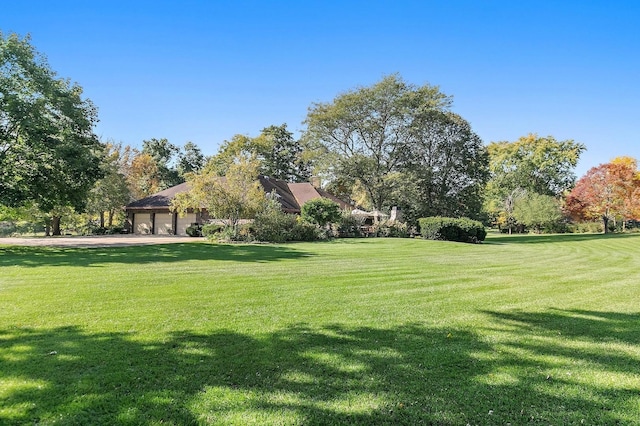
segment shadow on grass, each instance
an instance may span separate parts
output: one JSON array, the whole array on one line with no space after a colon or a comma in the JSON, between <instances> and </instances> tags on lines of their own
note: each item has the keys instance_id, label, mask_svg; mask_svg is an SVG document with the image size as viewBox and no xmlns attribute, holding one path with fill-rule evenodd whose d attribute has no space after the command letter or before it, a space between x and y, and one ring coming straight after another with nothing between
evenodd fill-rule
<instances>
[{"instance_id":1,"label":"shadow on grass","mask_svg":"<svg viewBox=\"0 0 640 426\"><path fill-rule=\"evenodd\" d=\"M562 424L625 424L624 414L639 416L638 389L610 388L569 376L551 381L547 372L559 362L548 357L561 357L567 364L594 363L604 372L636 375L636 357L629 353L614 353L597 345L602 337L617 334L624 343L638 345L638 315L562 311L546 313L487 313L513 329L499 345L467 330L407 325L390 328L348 328L336 324L317 329L301 324L256 337L227 330L208 334L176 333L161 341L146 343L134 340L136 336L119 333L88 333L77 327L37 330L13 328L0 333L0 424L48 423L55 420L65 424L146 424L153 423L186 424L437 424L441 425L529 423ZM560 330L566 335L544 345L533 345L521 336ZM575 335L594 343L586 351L567 350L562 343ZM524 355L503 349L509 347L529 351Z\"/></svg>"},{"instance_id":2,"label":"shadow on grass","mask_svg":"<svg viewBox=\"0 0 640 426\"><path fill-rule=\"evenodd\" d=\"M527 244L563 242L576 242L611 239L617 239L640 238L640 233L610 233L608 234L544 234L540 235L532 234L521 234L507 235L501 234L489 236L483 243L486 244Z\"/></svg>"},{"instance_id":3,"label":"shadow on grass","mask_svg":"<svg viewBox=\"0 0 640 426\"><path fill-rule=\"evenodd\" d=\"M0 266L89 266L108 263L141 264L160 262L180 262L190 260L213 260L256 263L295 259L311 256L310 253L291 247L272 245L228 244L175 244L122 247L87 248L28 247L18 246L0 247Z\"/></svg>"}]
</instances>

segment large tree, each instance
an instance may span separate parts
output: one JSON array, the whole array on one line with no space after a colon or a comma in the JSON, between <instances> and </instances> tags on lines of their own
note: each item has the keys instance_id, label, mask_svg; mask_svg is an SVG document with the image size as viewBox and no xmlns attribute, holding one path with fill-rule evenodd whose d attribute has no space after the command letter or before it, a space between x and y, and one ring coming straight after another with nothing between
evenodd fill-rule
<instances>
[{"instance_id":1,"label":"large tree","mask_svg":"<svg viewBox=\"0 0 640 426\"><path fill-rule=\"evenodd\" d=\"M84 209L87 194L101 174L100 165L102 146L93 132L93 127L97 120L96 109L90 101L82 97L82 87L65 79L58 78L45 59L31 46L29 37L21 38L15 34L4 35L0 32L0 203L13 206L35 201L43 212L51 212L69 206L77 210ZM54 233L59 233L59 216L54 215Z\"/></svg>"},{"instance_id":2,"label":"large tree","mask_svg":"<svg viewBox=\"0 0 640 426\"><path fill-rule=\"evenodd\" d=\"M401 167L402 172L396 180L397 203L403 207L405 217L415 219L428 216L476 216L482 207L482 195L487 177L487 152L479 136L473 132L468 122L458 115L447 111L430 110L420 113L416 113L409 129L410 140L403 152ZM407 187L413 187L413 191L407 191Z\"/></svg>"},{"instance_id":3,"label":"large tree","mask_svg":"<svg viewBox=\"0 0 640 426\"><path fill-rule=\"evenodd\" d=\"M514 194L536 194L559 197L565 192L573 187L576 177L574 173L574 169L582 152L586 149L584 145L570 140L558 141L553 136L541 137L535 134L530 134L512 142L491 142L488 146L490 177L486 187L485 196L485 211L494 218L499 225L507 226L510 232L514 225L513 206ZM537 202L532 205L543 205Z\"/></svg>"},{"instance_id":4,"label":"large tree","mask_svg":"<svg viewBox=\"0 0 640 426\"><path fill-rule=\"evenodd\" d=\"M121 210L131 199L131 194L126 177L123 171L121 153L123 150L120 144L107 143L105 155L101 166L103 173L103 177L97 181L89 194L87 209L89 213L96 214L100 217L100 227L104 228L105 224L110 227L113 225L113 220L117 212ZM105 212L107 219L105 223Z\"/></svg>"},{"instance_id":5,"label":"large tree","mask_svg":"<svg viewBox=\"0 0 640 426\"><path fill-rule=\"evenodd\" d=\"M159 188L161 190L177 185L185 181L179 172L176 165L180 151L179 147L171 143L165 138L160 139L152 138L143 142L142 154L148 154L155 162L158 174L157 177Z\"/></svg>"},{"instance_id":6,"label":"large tree","mask_svg":"<svg viewBox=\"0 0 640 426\"><path fill-rule=\"evenodd\" d=\"M236 135L229 141L225 141L221 146L218 153L210 159L206 168L220 175L225 175L230 166L237 163L241 157L251 157L257 160L259 174L293 182L307 182L311 175L309 163L303 159L303 148L300 142L294 138L292 133L287 130L287 125L283 124L279 126L272 125L263 129L258 137L251 137L244 135Z\"/></svg>"},{"instance_id":7,"label":"large tree","mask_svg":"<svg viewBox=\"0 0 640 426\"><path fill-rule=\"evenodd\" d=\"M420 125L430 111L445 111L451 104L451 98L441 92L437 87L429 85L417 86L406 83L397 74L385 77L371 87L362 87L339 95L330 103L315 103L310 106L305 122L307 126L305 137L306 143L320 151L325 150L325 170L335 179L360 184L368 195L373 208L380 209L389 207L393 192L392 178L402 169L402 161L407 150L412 151Z\"/></svg>"},{"instance_id":8,"label":"large tree","mask_svg":"<svg viewBox=\"0 0 640 426\"><path fill-rule=\"evenodd\" d=\"M580 178L571 192L567 196L565 209L575 220L594 220L599 219L603 221L604 231L607 234L609 221L619 217L624 220L634 218L635 214L640 213L640 180L635 162L629 163L622 161L616 161L591 168L584 176Z\"/></svg>"},{"instance_id":9,"label":"large tree","mask_svg":"<svg viewBox=\"0 0 640 426\"><path fill-rule=\"evenodd\" d=\"M228 226L232 227L236 235L238 230L238 224L241 219L253 219L258 212L264 208L267 199L263 189L258 180L259 163L254 159L253 160L242 157L228 168L224 177L210 171L206 171L188 176L189 191L178 194L172 201L172 209L180 214L185 214L189 209L198 210L206 208L209 214L213 218L221 220Z\"/></svg>"},{"instance_id":10,"label":"large tree","mask_svg":"<svg viewBox=\"0 0 640 426\"><path fill-rule=\"evenodd\" d=\"M489 165L491 176L488 186L489 191L498 194L507 194L517 188L544 195L558 196L573 186L576 178L574 170L581 154L586 149L584 145L571 140L558 141L553 136L541 137L535 134L530 134L512 142L491 142L487 147L489 154Z\"/></svg>"},{"instance_id":11,"label":"large tree","mask_svg":"<svg viewBox=\"0 0 640 426\"><path fill-rule=\"evenodd\" d=\"M292 182L301 182L308 181L311 176L309 165L303 158L303 148L299 141L294 138L292 133L287 130L287 125L283 124L279 126L272 125L263 129L258 137L254 138L253 142L256 148L256 153L261 163L261 174L272 177Z\"/></svg>"},{"instance_id":12,"label":"large tree","mask_svg":"<svg viewBox=\"0 0 640 426\"><path fill-rule=\"evenodd\" d=\"M192 142L187 142L179 152L176 169L181 177L185 178L188 173L195 173L201 170L206 165L206 160L200 148Z\"/></svg>"}]
</instances>

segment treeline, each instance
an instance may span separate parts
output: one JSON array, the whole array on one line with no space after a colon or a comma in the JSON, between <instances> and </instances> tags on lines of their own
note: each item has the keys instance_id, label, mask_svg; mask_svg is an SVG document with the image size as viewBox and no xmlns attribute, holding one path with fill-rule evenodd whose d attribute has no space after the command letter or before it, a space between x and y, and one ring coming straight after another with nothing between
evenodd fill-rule
<instances>
[{"instance_id":1,"label":"treeline","mask_svg":"<svg viewBox=\"0 0 640 426\"><path fill-rule=\"evenodd\" d=\"M423 217L468 217L513 233L527 230L558 232L568 230L570 221L600 221L605 232L612 226L623 226L640 217L640 181L636 159L622 157L592 169L577 182L574 169L586 148L582 143L529 134L515 141L490 142L486 146L464 118L452 111L452 97L429 84L418 86L406 82L397 74L387 76L369 87L359 87L336 96L331 102L311 104L299 139L284 124L267 126L258 136L237 135L222 143L216 155L206 158L199 147L190 141L179 147L163 138L144 140L140 149L110 141L100 141L93 132L98 112L90 100L83 98L81 87L57 76L27 38L0 34L0 220L21 218L46 224L46 233L61 234L61 220L85 223L83 231L103 231L121 226L123 205L190 179L196 186L212 177L225 176L240 165L250 163L252 172L299 183L313 179L335 195L367 210L389 211L393 206L399 207L410 227Z\"/></svg>"}]
</instances>

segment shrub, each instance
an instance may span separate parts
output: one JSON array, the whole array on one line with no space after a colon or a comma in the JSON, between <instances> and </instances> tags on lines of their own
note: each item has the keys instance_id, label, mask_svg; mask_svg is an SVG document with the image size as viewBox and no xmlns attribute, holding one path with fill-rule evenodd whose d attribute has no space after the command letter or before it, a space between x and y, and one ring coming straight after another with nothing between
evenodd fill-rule
<instances>
[{"instance_id":1,"label":"shrub","mask_svg":"<svg viewBox=\"0 0 640 426\"><path fill-rule=\"evenodd\" d=\"M604 228L602 220L597 222L585 222L575 223L568 225L568 232L575 233L603 233Z\"/></svg>"},{"instance_id":2,"label":"shrub","mask_svg":"<svg viewBox=\"0 0 640 426\"><path fill-rule=\"evenodd\" d=\"M315 241L321 239L326 235L318 226L305 222L301 220L297 220L296 223L291 232L291 237L290 241Z\"/></svg>"},{"instance_id":3,"label":"shrub","mask_svg":"<svg viewBox=\"0 0 640 426\"><path fill-rule=\"evenodd\" d=\"M6 221L1 221L0 224L0 237L5 237L10 236L16 233L17 229L17 227L14 222Z\"/></svg>"},{"instance_id":4,"label":"shrub","mask_svg":"<svg viewBox=\"0 0 640 426\"><path fill-rule=\"evenodd\" d=\"M202 236L203 236L209 239L216 238L216 235L221 233L222 231L225 227L225 225L217 223L210 223L202 226L201 230Z\"/></svg>"},{"instance_id":5,"label":"shrub","mask_svg":"<svg viewBox=\"0 0 640 426\"><path fill-rule=\"evenodd\" d=\"M466 218L429 217L419 219L419 223L421 234L425 239L477 243L483 241L486 236L486 231L482 223Z\"/></svg>"},{"instance_id":6,"label":"shrub","mask_svg":"<svg viewBox=\"0 0 640 426\"><path fill-rule=\"evenodd\" d=\"M373 229L376 236L381 237L385 237L406 238L409 236L409 232L407 224L403 222L393 221L385 221L374 224Z\"/></svg>"},{"instance_id":7,"label":"shrub","mask_svg":"<svg viewBox=\"0 0 640 426\"><path fill-rule=\"evenodd\" d=\"M253 223L256 239L260 241L281 243L292 240L292 232L297 223L297 217L282 211L278 202L271 201L266 205L265 209L257 214Z\"/></svg>"},{"instance_id":8,"label":"shrub","mask_svg":"<svg viewBox=\"0 0 640 426\"><path fill-rule=\"evenodd\" d=\"M341 217L341 212L338 204L328 199L322 198L317 198L307 201L301 208L301 216L303 220L312 223L317 224L322 227L326 226L328 224L338 222Z\"/></svg>"},{"instance_id":9,"label":"shrub","mask_svg":"<svg viewBox=\"0 0 640 426\"><path fill-rule=\"evenodd\" d=\"M188 226L185 231L188 236L193 237L202 237L201 226L197 224L191 224L193 225Z\"/></svg>"},{"instance_id":10,"label":"shrub","mask_svg":"<svg viewBox=\"0 0 640 426\"><path fill-rule=\"evenodd\" d=\"M361 227L365 220L361 217L355 216L348 211L343 211L340 219L337 224L337 228L338 236L342 238L354 237L358 237L362 236Z\"/></svg>"}]
</instances>

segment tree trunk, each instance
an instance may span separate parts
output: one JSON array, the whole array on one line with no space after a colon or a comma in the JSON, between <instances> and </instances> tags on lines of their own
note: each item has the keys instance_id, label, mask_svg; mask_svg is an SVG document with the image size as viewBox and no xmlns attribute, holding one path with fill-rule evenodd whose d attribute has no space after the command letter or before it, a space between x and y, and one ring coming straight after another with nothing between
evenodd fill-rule
<instances>
[{"instance_id":1,"label":"tree trunk","mask_svg":"<svg viewBox=\"0 0 640 426\"><path fill-rule=\"evenodd\" d=\"M603 221L604 229L604 233L607 234L608 232L608 225L609 219L606 215L602 217Z\"/></svg>"},{"instance_id":2,"label":"tree trunk","mask_svg":"<svg viewBox=\"0 0 640 426\"><path fill-rule=\"evenodd\" d=\"M50 218L46 218L45 221L45 236L48 237L51 235L51 220Z\"/></svg>"},{"instance_id":3,"label":"tree trunk","mask_svg":"<svg viewBox=\"0 0 640 426\"><path fill-rule=\"evenodd\" d=\"M108 213L108 227L112 227L113 223L114 210L110 210Z\"/></svg>"},{"instance_id":4,"label":"tree trunk","mask_svg":"<svg viewBox=\"0 0 640 426\"><path fill-rule=\"evenodd\" d=\"M51 221L52 223L52 235L55 236L60 236L61 234L60 224L61 218L60 216L53 216Z\"/></svg>"},{"instance_id":5,"label":"tree trunk","mask_svg":"<svg viewBox=\"0 0 640 426\"><path fill-rule=\"evenodd\" d=\"M104 211L101 211L100 214L100 227L103 228L105 227L105 218Z\"/></svg>"}]
</instances>

